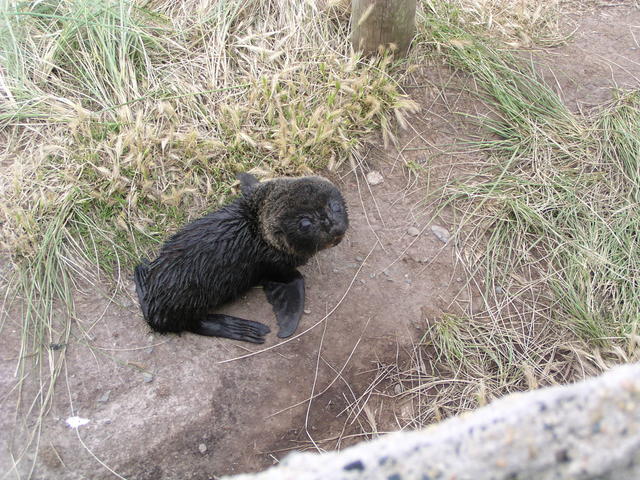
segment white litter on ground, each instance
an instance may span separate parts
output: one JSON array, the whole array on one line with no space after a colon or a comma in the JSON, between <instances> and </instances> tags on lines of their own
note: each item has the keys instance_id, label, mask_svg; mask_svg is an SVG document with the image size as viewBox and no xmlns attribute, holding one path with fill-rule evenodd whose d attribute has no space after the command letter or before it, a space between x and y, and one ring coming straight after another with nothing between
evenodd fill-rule
<instances>
[{"instance_id":1,"label":"white litter on ground","mask_svg":"<svg viewBox=\"0 0 640 480\"><path fill-rule=\"evenodd\" d=\"M66 421L67 425L71 428L77 428L90 422L90 420L88 419L76 416L73 416L66 419Z\"/></svg>"}]
</instances>

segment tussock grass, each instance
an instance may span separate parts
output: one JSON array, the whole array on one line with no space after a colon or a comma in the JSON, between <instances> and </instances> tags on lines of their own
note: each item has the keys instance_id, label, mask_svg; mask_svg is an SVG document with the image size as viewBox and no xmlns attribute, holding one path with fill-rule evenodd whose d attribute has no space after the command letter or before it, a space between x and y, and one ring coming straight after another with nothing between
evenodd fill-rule
<instances>
[{"instance_id":1,"label":"tussock grass","mask_svg":"<svg viewBox=\"0 0 640 480\"><path fill-rule=\"evenodd\" d=\"M491 105L499 118L485 122L496 139L480 141L477 145L487 150L494 160L492 178L474 185L462 185L449 191L452 198L470 198L482 206L467 212L468 219L482 215L482 224L490 233L486 250L487 281L496 285L517 270L527 271L525 278L532 280L543 279L554 308L560 309L557 318L585 340L603 345L613 338L621 338L634 333L638 319L638 298L633 293L637 288L639 277L636 230L639 217L630 213L637 207L637 191L640 179L637 173L636 141L632 134L640 125L640 105L637 92L624 93L609 106L593 118L581 118L570 113L553 92L545 87L530 73L524 89L520 84L526 77L521 71L505 69L500 75L489 76L505 66L504 62L495 68L464 56L463 50L456 48L454 55L487 71L487 75L474 75L477 81L486 82ZM482 50L473 48L473 57Z\"/></svg>"},{"instance_id":2,"label":"tussock grass","mask_svg":"<svg viewBox=\"0 0 640 480\"><path fill-rule=\"evenodd\" d=\"M459 317L449 317L430 326L421 343L416 345L410 355L410 363L401 367L382 366L387 374L387 384L392 386L399 404L411 403L411 414L398 418L400 427L421 428L448 417L485 405L496 398L509 393L539 387L538 378L555 378L558 382L569 379L570 370L566 371L567 357L571 352L560 344L553 346L535 343L535 339L507 327L501 327L489 322ZM545 362L534 363L544 357Z\"/></svg>"},{"instance_id":3,"label":"tussock grass","mask_svg":"<svg viewBox=\"0 0 640 480\"><path fill-rule=\"evenodd\" d=\"M473 79L474 92L487 107L487 114L476 120L484 126L486 135L470 143L471 148L484 152L487 162L476 177L453 181L443 188L444 205L453 206L457 223L463 226L458 238L459 256L466 261L473 289L484 298L485 311L461 316L447 316L432 321L422 342L414 351L411 367L390 377L418 404L417 414L408 424L420 425L481 405L493 397L542 385L567 382L598 373L616 363L637 360L639 355L637 334L640 308L637 292L640 284L638 222L640 95L638 91L616 91L611 102L585 116L572 113L529 64L509 52L503 44L470 31L458 16L441 13L451 7L435 2L426 10L419 44L428 46L448 65ZM430 355L438 360L428 369Z\"/></svg>"},{"instance_id":4,"label":"tussock grass","mask_svg":"<svg viewBox=\"0 0 640 480\"><path fill-rule=\"evenodd\" d=\"M381 127L387 141L393 141L393 124L403 125L406 113L417 109L390 75L395 68L390 58L363 60L350 51L345 11L330 4L290 1L225 2L216 0L196 2L108 0L50 0L27 2L7 1L0 12L0 123L6 140L0 153L1 179L6 201L2 202L2 248L10 252L16 274L11 286L23 302L21 319L8 319L22 326L22 359L32 359L32 367L49 374L53 386L61 364L50 355L50 344L65 344L83 331L72 327L73 290L79 280L96 283L100 274L109 273L100 280L119 284L120 274L185 221L214 208L232 194L236 172L253 169L263 175L302 174L348 162L364 136ZM51 395L39 396L40 410L46 413ZM26 377L27 362L22 361L21 378ZM64 348L55 357L64 359Z\"/></svg>"},{"instance_id":5,"label":"tussock grass","mask_svg":"<svg viewBox=\"0 0 640 480\"><path fill-rule=\"evenodd\" d=\"M402 123L404 112L416 109L387 74L392 67L390 59L363 61L349 52L345 26L312 6L291 3L276 9L264 0L239 4L218 1L208 5L147 4L146 10L125 2L51 2L27 6L17 3L5 13L7 26L1 41L7 47L5 93L9 100L2 117L15 143L3 156L14 159L18 176L35 178L10 192L10 208L5 212L12 245L25 246L17 254L29 256L28 243L38 236L27 229L71 184L79 188L83 211L99 225L114 227L122 237L116 241L137 256L145 238L158 236L188 217L226 198L235 172L255 167L271 173L298 174L336 165L348 159L362 136L380 126L390 140L392 117ZM36 203L43 211L29 215ZM24 135L25 124L33 131Z\"/></svg>"},{"instance_id":6,"label":"tussock grass","mask_svg":"<svg viewBox=\"0 0 640 480\"><path fill-rule=\"evenodd\" d=\"M537 388L542 385L565 383L582 374L580 367L580 354L571 343L558 338L559 329L551 322L541 321L534 324L508 323L498 317L491 319L482 316L474 317L448 315L433 322L429 327L421 343L414 349L414 359L409 369L397 372L392 379L394 383L402 385L403 396L414 396L417 401L415 406L416 416L410 419L409 424L414 427L419 427L452 415L484 405L494 399L509 393ZM430 362L435 361L435 369L426 369L425 361L428 357Z\"/></svg>"},{"instance_id":7,"label":"tussock grass","mask_svg":"<svg viewBox=\"0 0 640 480\"><path fill-rule=\"evenodd\" d=\"M561 26L561 19L568 1L556 0L545 1L535 0L454 0L446 2L438 0L424 0L423 5L429 16L436 17L440 20L458 25L466 30L488 38L500 38L506 46L513 48L536 46L552 46L560 44L566 41L568 35Z\"/></svg>"}]
</instances>

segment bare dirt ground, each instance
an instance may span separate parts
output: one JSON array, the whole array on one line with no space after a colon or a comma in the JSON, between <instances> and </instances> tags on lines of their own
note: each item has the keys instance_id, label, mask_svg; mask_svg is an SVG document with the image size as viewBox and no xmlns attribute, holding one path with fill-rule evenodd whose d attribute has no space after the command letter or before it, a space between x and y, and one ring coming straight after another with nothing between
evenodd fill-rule
<instances>
[{"instance_id":1,"label":"bare dirt ground","mask_svg":"<svg viewBox=\"0 0 640 480\"><path fill-rule=\"evenodd\" d=\"M401 362L425 330L428 321L435 321L444 312L481 307L479 300L469 288L449 242L445 244L431 232L434 223L452 231L456 227L436 218L429 223L433 211L425 202L427 193L482 159L463 155L443 156L439 152L470 133L472 128L452 112L473 110L474 104L456 91L439 92L433 85L447 84L441 69L426 67L405 88L424 109L411 119L411 128L400 135L400 149L384 149L376 138L363 150L363 164L357 173L344 170L332 178L341 186L349 206L351 226L348 235L338 247L321 253L302 270L307 282L307 310L296 337L284 343L275 336L275 320L262 292L256 288L224 311L269 324L274 331L262 347L187 334L164 336L151 333L144 323L133 296L113 300L89 287L77 296L78 317L91 338L79 338L66 347L67 368L59 383L53 407L45 420L33 479L117 479L101 462L127 479L207 479L222 475L265 469L295 448L331 449L345 446L369 436L362 433L396 430L411 413L410 405L395 405L391 395L367 402L380 364ZM540 53L547 78L556 82L569 106L578 110L607 100L613 85L638 87L640 75L640 9L629 6L605 7L572 18L578 28L568 45ZM19 322L5 324L0 360L0 382L3 398L0 431L9 432L14 419L10 392L18 346ZM9 471L8 434L0 434L0 471ZM385 179L380 185L368 185L361 173L377 169ZM67 427L66 418L76 415L90 420L76 431ZM419 180L403 166L405 161L424 167L426 172ZM26 477L28 461L18 469ZM270 349L246 358L235 357ZM13 472L6 478L20 478Z\"/></svg>"}]
</instances>

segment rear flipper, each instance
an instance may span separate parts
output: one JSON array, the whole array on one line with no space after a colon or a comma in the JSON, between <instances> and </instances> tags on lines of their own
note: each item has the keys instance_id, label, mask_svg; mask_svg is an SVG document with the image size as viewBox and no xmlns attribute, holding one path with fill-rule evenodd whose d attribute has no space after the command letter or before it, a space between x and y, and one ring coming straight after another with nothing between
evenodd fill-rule
<instances>
[{"instance_id":1,"label":"rear flipper","mask_svg":"<svg viewBox=\"0 0 640 480\"><path fill-rule=\"evenodd\" d=\"M142 260L140 264L135 268L134 274L134 278L136 290L139 302L145 319L148 319L148 305L146 301L147 286L148 268L149 263L148 260Z\"/></svg>"},{"instance_id":2,"label":"rear flipper","mask_svg":"<svg viewBox=\"0 0 640 480\"><path fill-rule=\"evenodd\" d=\"M304 298L305 294L304 279L301 274L296 269L286 275L275 280L270 279L263 281L264 290L269 303L271 304L276 315L279 328L278 337L283 338L288 337L294 333L302 316L304 308Z\"/></svg>"},{"instance_id":3,"label":"rear flipper","mask_svg":"<svg viewBox=\"0 0 640 480\"><path fill-rule=\"evenodd\" d=\"M271 331L267 326L257 322L222 314L208 314L205 318L201 320L188 330L192 332L200 335L221 337L261 344L265 341L264 336Z\"/></svg>"}]
</instances>

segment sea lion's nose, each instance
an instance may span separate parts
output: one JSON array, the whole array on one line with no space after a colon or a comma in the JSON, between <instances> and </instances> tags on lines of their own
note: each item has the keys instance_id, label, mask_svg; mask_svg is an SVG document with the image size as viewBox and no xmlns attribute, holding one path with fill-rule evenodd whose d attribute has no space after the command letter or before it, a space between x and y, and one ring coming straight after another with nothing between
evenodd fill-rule
<instances>
[{"instance_id":1,"label":"sea lion's nose","mask_svg":"<svg viewBox=\"0 0 640 480\"><path fill-rule=\"evenodd\" d=\"M346 226L343 224L333 224L329 232L332 237L339 237L341 240L346 231Z\"/></svg>"},{"instance_id":2,"label":"sea lion's nose","mask_svg":"<svg viewBox=\"0 0 640 480\"><path fill-rule=\"evenodd\" d=\"M332 243L332 246L336 246L342 241L343 237L343 235L342 235L335 237Z\"/></svg>"}]
</instances>

